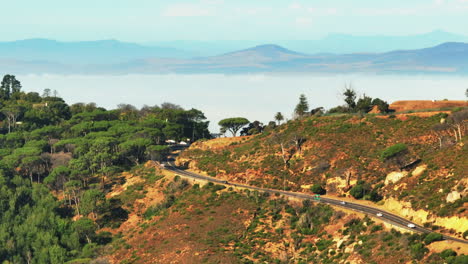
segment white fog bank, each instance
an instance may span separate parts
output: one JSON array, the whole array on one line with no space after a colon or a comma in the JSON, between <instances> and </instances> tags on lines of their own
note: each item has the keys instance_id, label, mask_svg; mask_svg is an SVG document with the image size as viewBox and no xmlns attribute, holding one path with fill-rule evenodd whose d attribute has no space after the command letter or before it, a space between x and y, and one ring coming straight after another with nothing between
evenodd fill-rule
<instances>
[{"instance_id":1,"label":"white fog bank","mask_svg":"<svg viewBox=\"0 0 468 264\"><path fill-rule=\"evenodd\" d=\"M267 75L260 74L250 75L182 75L170 74L166 75L125 75L115 76L105 75L101 76L77 75L25 75L16 77L22 82L23 90L42 93L45 88L55 90L70 104L78 102L94 102L103 107L110 109L115 108L117 104L122 103L132 104L138 107L145 105L158 105L164 102L170 102L178 104L187 109L196 108L204 112L207 117L211 122L210 129L213 133L218 131L217 121L226 117L243 116L252 121L257 120L266 123L271 120L276 112L281 112L289 119L301 93L306 94L311 108L321 107L330 108L344 103L340 94L346 83L352 83L353 88L362 94L383 99L390 103L397 100L465 100L465 91L468 87L468 77L436 76L391 76L357 75Z\"/></svg>"}]
</instances>

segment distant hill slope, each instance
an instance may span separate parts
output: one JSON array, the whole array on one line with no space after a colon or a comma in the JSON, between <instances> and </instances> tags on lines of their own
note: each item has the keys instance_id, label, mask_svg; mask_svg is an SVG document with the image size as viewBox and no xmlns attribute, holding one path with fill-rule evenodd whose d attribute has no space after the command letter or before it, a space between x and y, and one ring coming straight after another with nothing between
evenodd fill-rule
<instances>
[{"instance_id":1,"label":"distant hill slope","mask_svg":"<svg viewBox=\"0 0 468 264\"><path fill-rule=\"evenodd\" d=\"M192 58L194 59L170 57L176 51L172 50L165 52L161 49L152 50L151 48L111 41L105 41L101 43L82 43L75 49L85 51L90 44L94 47L87 55L75 60L76 54L66 49L58 42L56 51L49 42L51 59L45 60L20 59L26 55L11 59L0 59L0 67L5 71L13 73L84 73L88 74L169 73L188 73L193 74L216 73L230 74L241 73L271 72L298 73L304 72L325 73L361 73L394 74L453 74L464 75L468 74L468 43L454 42L445 43L434 47L414 50L400 50L383 53L356 53L339 55L331 54L321 54L309 55L290 50L274 44L256 46L248 49L227 53L217 56ZM119 55L120 49L126 49L135 56L131 59L125 60L127 55ZM94 54L96 45L102 48L101 54L94 55L100 59L86 59ZM66 54L60 60L54 61L55 56ZM17 49L28 50L27 45Z\"/></svg>"},{"instance_id":2,"label":"distant hill slope","mask_svg":"<svg viewBox=\"0 0 468 264\"><path fill-rule=\"evenodd\" d=\"M113 63L131 60L136 58L159 57L173 57L177 58L186 57L190 57L194 54L177 49L164 47L151 47L130 43L122 42L115 40L84 41L76 42L63 42L46 39L28 39L9 42L0 42L0 58L31 61L32 60L44 60L71 64L76 63Z\"/></svg>"},{"instance_id":3,"label":"distant hill slope","mask_svg":"<svg viewBox=\"0 0 468 264\"><path fill-rule=\"evenodd\" d=\"M343 34L330 34L321 39L301 40L279 40L274 43L304 53L314 54L317 53L328 53L341 54L366 52L375 53L382 53L394 50L411 49L417 49L435 46L447 42L468 42L468 36L465 36L440 30L436 30L431 32L421 34L404 36L384 36L380 35L362 36ZM164 41L149 43L151 45L169 47L196 52L202 56L212 56L227 53L233 50L239 50L261 44L257 41L245 41L241 40L235 41L196 41L184 40L182 41Z\"/></svg>"}]
</instances>

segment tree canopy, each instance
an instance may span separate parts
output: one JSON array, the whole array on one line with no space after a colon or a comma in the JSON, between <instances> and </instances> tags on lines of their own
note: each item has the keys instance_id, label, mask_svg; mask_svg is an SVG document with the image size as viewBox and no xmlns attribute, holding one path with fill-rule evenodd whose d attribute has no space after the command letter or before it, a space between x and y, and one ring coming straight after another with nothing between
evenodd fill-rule
<instances>
[{"instance_id":1,"label":"tree canopy","mask_svg":"<svg viewBox=\"0 0 468 264\"><path fill-rule=\"evenodd\" d=\"M227 118L220 121L219 121L218 125L222 128L231 132L234 137L235 137L238 131L244 126L248 124L249 124L249 120L243 117L234 117L232 118Z\"/></svg>"},{"instance_id":2,"label":"tree canopy","mask_svg":"<svg viewBox=\"0 0 468 264\"><path fill-rule=\"evenodd\" d=\"M299 98L299 102L296 106L294 112L296 117L300 118L306 115L309 110L309 104L308 104L306 96L303 94L301 94Z\"/></svg>"},{"instance_id":3,"label":"tree canopy","mask_svg":"<svg viewBox=\"0 0 468 264\"><path fill-rule=\"evenodd\" d=\"M166 143L167 139L191 141L210 137L208 126L204 113L196 109L186 110L176 104L168 103L152 106L145 106L140 109L128 104L120 104L117 109L107 110L92 103L77 103L70 106L56 93L46 89L43 94L21 91L21 83L12 75L6 75L1 83L0 90L0 151L0 263L65 263L71 260L89 257L98 247L99 240L96 232L97 228L112 224L116 225L125 220L128 213L122 207L123 202L117 198L107 199L105 195L109 190L110 183L122 171L131 169L148 160L161 161L170 150ZM59 200L52 195L51 190L59 197L64 198ZM76 217L77 221L73 222L71 217Z\"/></svg>"}]
</instances>

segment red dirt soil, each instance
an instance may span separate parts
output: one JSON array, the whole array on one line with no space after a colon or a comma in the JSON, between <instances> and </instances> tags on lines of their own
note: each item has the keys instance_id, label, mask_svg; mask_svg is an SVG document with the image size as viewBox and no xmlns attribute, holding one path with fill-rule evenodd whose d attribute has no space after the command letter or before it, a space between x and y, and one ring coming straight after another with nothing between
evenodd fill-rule
<instances>
[{"instance_id":1,"label":"red dirt soil","mask_svg":"<svg viewBox=\"0 0 468 264\"><path fill-rule=\"evenodd\" d=\"M441 101L419 100L415 100L413 101L396 101L391 104L389 108L396 111L397 112L417 110L430 109L434 109L448 107L468 107L468 101L451 101L447 100Z\"/></svg>"}]
</instances>

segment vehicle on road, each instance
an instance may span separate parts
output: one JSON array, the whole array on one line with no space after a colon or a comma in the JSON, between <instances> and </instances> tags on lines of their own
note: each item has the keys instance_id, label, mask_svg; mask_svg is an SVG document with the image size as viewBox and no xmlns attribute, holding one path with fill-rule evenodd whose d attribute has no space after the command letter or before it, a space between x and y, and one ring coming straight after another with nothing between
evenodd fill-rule
<instances>
[{"instance_id":1,"label":"vehicle on road","mask_svg":"<svg viewBox=\"0 0 468 264\"><path fill-rule=\"evenodd\" d=\"M224 184L229 184L229 182L225 180L220 182Z\"/></svg>"},{"instance_id":2,"label":"vehicle on road","mask_svg":"<svg viewBox=\"0 0 468 264\"><path fill-rule=\"evenodd\" d=\"M410 228L414 228L417 227L413 224L411 223L406 226Z\"/></svg>"},{"instance_id":3,"label":"vehicle on road","mask_svg":"<svg viewBox=\"0 0 468 264\"><path fill-rule=\"evenodd\" d=\"M384 215L382 213L378 213L376 214L378 217L382 217Z\"/></svg>"},{"instance_id":4,"label":"vehicle on road","mask_svg":"<svg viewBox=\"0 0 468 264\"><path fill-rule=\"evenodd\" d=\"M341 201L340 204L345 205L347 203L345 201Z\"/></svg>"}]
</instances>

